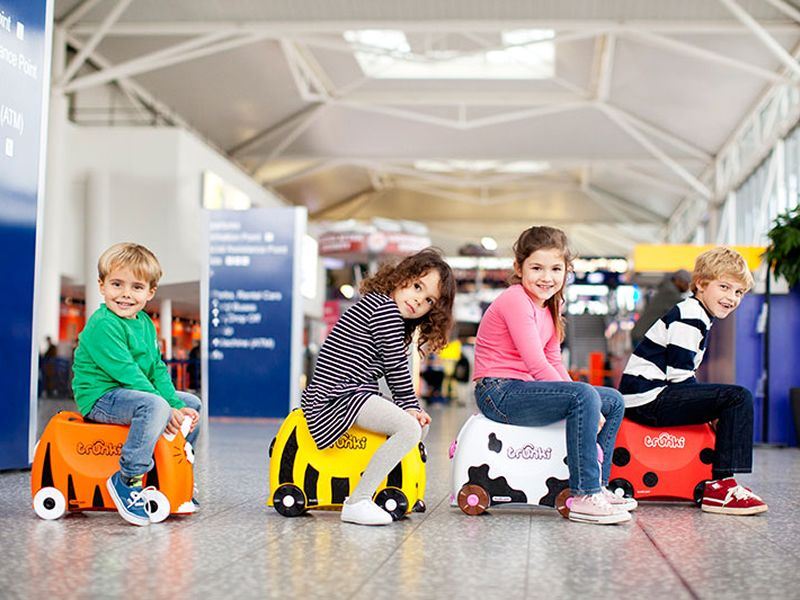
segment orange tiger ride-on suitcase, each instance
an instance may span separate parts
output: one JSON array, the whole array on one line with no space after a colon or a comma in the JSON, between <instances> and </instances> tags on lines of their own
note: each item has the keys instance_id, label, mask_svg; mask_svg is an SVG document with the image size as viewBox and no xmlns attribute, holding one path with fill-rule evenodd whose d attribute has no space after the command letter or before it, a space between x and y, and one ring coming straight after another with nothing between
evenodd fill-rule
<instances>
[{"instance_id":1,"label":"orange tiger ride-on suitcase","mask_svg":"<svg viewBox=\"0 0 800 600\"><path fill-rule=\"evenodd\" d=\"M39 517L50 520L60 518L66 511L117 511L106 487L106 480L119 469L120 454L130 427L86 422L80 414L73 412L61 412L51 419L37 444L31 472L31 487L34 510ZM151 522L160 522L171 514L185 515L194 512L193 493L193 468L194 456L192 446L185 438L191 424L191 418L186 418L180 432L173 436L162 435L154 448L154 468L145 475L143 486Z\"/></svg>"},{"instance_id":2,"label":"orange tiger ride-on suitcase","mask_svg":"<svg viewBox=\"0 0 800 600\"><path fill-rule=\"evenodd\" d=\"M712 478L711 465L714 457L715 435L709 424L668 427L650 427L624 419L618 433L612 462L609 489L617 494L642 500L687 500L699 503L702 499L705 482Z\"/></svg>"}]
</instances>

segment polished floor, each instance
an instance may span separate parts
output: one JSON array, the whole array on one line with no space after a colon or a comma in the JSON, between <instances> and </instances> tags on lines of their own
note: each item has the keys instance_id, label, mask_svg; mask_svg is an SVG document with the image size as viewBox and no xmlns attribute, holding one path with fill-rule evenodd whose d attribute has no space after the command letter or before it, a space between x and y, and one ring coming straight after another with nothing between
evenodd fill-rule
<instances>
[{"instance_id":1,"label":"polished floor","mask_svg":"<svg viewBox=\"0 0 800 600\"><path fill-rule=\"evenodd\" d=\"M41 521L30 507L29 472L0 473L0 598L324 598L393 599L420 598L601 598L800 598L800 452L796 449L756 449L754 475L741 479L768 500L771 511L761 516L742 518L704 514L689 505L646 505L639 509L630 525L601 527L568 522L551 510L508 510L471 518L450 506L448 445L469 412L438 406L431 409L434 422L429 439L427 510L384 528L367 528L341 523L336 512L314 512L302 518L287 519L265 506L268 490L268 446L278 426L272 423L212 423L197 451L196 475L202 512L142 529L128 525L115 513L72 515L56 521Z\"/></svg>"}]
</instances>

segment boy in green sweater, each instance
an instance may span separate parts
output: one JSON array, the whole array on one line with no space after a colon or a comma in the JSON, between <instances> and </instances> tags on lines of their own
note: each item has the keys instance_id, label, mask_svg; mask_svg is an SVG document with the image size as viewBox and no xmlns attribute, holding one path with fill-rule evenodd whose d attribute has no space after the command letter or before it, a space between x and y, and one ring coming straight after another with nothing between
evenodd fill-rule
<instances>
[{"instance_id":1,"label":"boy in green sweater","mask_svg":"<svg viewBox=\"0 0 800 600\"><path fill-rule=\"evenodd\" d=\"M142 477L154 466L153 455L156 442L162 433L176 434L187 415L192 419L191 431L186 439L193 444L198 434L200 400L193 395L175 390L166 366L161 358L154 324L143 310L147 302L153 298L162 273L160 265L153 253L143 246L131 243L119 243L106 250L98 261L99 287L105 302L93 314L80 335L74 358L72 387L78 409L89 421L131 425L128 437L121 450L120 469L107 480L107 488L121 516L134 525L148 525L150 521L142 494Z\"/></svg>"}]
</instances>

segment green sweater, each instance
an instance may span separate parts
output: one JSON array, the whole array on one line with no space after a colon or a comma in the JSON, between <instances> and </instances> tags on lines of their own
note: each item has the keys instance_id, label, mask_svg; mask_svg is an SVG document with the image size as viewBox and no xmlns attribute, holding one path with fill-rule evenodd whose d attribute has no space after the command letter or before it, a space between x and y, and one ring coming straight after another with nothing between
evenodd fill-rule
<instances>
[{"instance_id":1,"label":"green sweater","mask_svg":"<svg viewBox=\"0 0 800 600\"><path fill-rule=\"evenodd\" d=\"M98 399L112 389L122 388L152 393L161 396L173 407L179 409L186 405L177 397L166 365L161 359L154 325L148 315L142 311L133 319L121 318L108 309L105 304L101 304L88 321L79 338L79 343L74 356L72 386L76 403L83 416L89 413Z\"/></svg>"}]
</instances>

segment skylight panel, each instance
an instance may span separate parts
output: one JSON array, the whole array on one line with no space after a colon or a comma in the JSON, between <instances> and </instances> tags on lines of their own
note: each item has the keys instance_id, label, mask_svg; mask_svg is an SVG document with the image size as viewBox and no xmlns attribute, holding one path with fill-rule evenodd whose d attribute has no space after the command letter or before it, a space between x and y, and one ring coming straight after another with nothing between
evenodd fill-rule
<instances>
[{"instance_id":1,"label":"skylight panel","mask_svg":"<svg viewBox=\"0 0 800 600\"><path fill-rule=\"evenodd\" d=\"M498 47L466 52L439 48L426 50L423 54L414 54L404 32L397 30L353 30L344 32L344 38L353 48L355 58L366 76L378 79L474 79L488 80L521 79L544 79L553 77L555 69L555 57L554 30L505 30L500 36L502 44Z\"/></svg>"}]
</instances>

